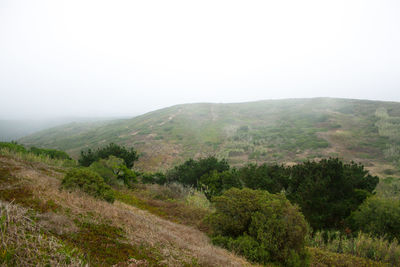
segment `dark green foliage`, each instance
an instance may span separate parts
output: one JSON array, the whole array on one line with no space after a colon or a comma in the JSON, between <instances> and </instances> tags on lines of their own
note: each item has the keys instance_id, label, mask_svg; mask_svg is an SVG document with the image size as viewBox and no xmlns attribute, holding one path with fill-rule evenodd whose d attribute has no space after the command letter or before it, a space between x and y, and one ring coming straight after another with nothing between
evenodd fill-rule
<instances>
[{"instance_id":1,"label":"dark green foliage","mask_svg":"<svg viewBox=\"0 0 400 267\"><path fill-rule=\"evenodd\" d=\"M250 164L246 166L239 169L239 174L241 179L246 187L253 189L259 189L266 190L271 193L277 193L288 187L289 178L289 174L288 169L283 166L277 165L267 165L265 164L258 166L255 164Z\"/></svg>"},{"instance_id":2,"label":"dark green foliage","mask_svg":"<svg viewBox=\"0 0 400 267\"><path fill-rule=\"evenodd\" d=\"M237 172L233 169L234 170L219 172L214 170L206 174L201 177L199 182L206 196L210 201L213 196L221 195L223 191L227 190L233 187L238 188L242 188L242 184L240 180Z\"/></svg>"},{"instance_id":3,"label":"dark green foliage","mask_svg":"<svg viewBox=\"0 0 400 267\"><path fill-rule=\"evenodd\" d=\"M101 176L102 176L105 182L110 185L114 185L123 184L129 186L127 187L132 187L137 181L136 177L136 173L130 169L126 167L123 160L115 157L111 156L107 159L101 159L95 162L90 165L90 169L96 172Z\"/></svg>"},{"instance_id":4,"label":"dark green foliage","mask_svg":"<svg viewBox=\"0 0 400 267\"><path fill-rule=\"evenodd\" d=\"M78 163L82 166L88 167L89 166L94 162L96 162L99 158L96 152L94 152L90 149L89 148L86 152L82 150L81 153L79 160L78 158Z\"/></svg>"},{"instance_id":5,"label":"dark green foliage","mask_svg":"<svg viewBox=\"0 0 400 267\"><path fill-rule=\"evenodd\" d=\"M300 206L303 213L312 227L316 229L340 228L345 218L349 216L352 211L356 210L361 203L373 192L379 180L377 176L371 176L361 165L353 163L345 164L338 159L324 159L319 162L307 162L290 167L290 181L286 192L288 199Z\"/></svg>"},{"instance_id":6,"label":"dark green foliage","mask_svg":"<svg viewBox=\"0 0 400 267\"><path fill-rule=\"evenodd\" d=\"M122 146L117 145L111 142L109 145L103 148L97 149L95 152L90 149L86 151L81 151L81 155L78 161L80 165L87 167L91 165L94 162L100 159L105 159L110 156L114 156L120 158L124 160L125 164L128 168L132 168L134 163L138 158L137 152L132 148L128 149Z\"/></svg>"},{"instance_id":7,"label":"dark green foliage","mask_svg":"<svg viewBox=\"0 0 400 267\"><path fill-rule=\"evenodd\" d=\"M31 147L30 150L33 154L47 156L53 159L66 159L71 160L71 158L66 152L58 150L52 149L48 149L33 147Z\"/></svg>"},{"instance_id":8,"label":"dark green foliage","mask_svg":"<svg viewBox=\"0 0 400 267\"><path fill-rule=\"evenodd\" d=\"M117 176L118 179L123 181L125 185L126 185L129 187L133 187L134 184L137 183L136 173L124 165L120 165L118 169Z\"/></svg>"},{"instance_id":9,"label":"dark green foliage","mask_svg":"<svg viewBox=\"0 0 400 267\"><path fill-rule=\"evenodd\" d=\"M197 160L190 159L178 166L174 168L167 173L167 180L170 182L175 182L173 181L179 182L185 185L197 187L199 181L202 176L207 174L214 170L218 172L226 171L230 169L229 165L225 159L219 160L213 156L209 156L211 157L204 158Z\"/></svg>"},{"instance_id":10,"label":"dark green foliage","mask_svg":"<svg viewBox=\"0 0 400 267\"><path fill-rule=\"evenodd\" d=\"M391 240L395 239L400 240L400 200L385 199L374 197L369 197L359 208L359 209L353 212L349 220L352 227L355 232L360 230L364 232L369 233L375 236L383 236Z\"/></svg>"},{"instance_id":11,"label":"dark green foliage","mask_svg":"<svg viewBox=\"0 0 400 267\"><path fill-rule=\"evenodd\" d=\"M112 168L107 165L105 161L106 160L101 160L94 162L88 167L92 170L99 174L104 180L107 184L111 185L115 185L116 183L116 179L117 177Z\"/></svg>"},{"instance_id":12,"label":"dark green foliage","mask_svg":"<svg viewBox=\"0 0 400 267\"><path fill-rule=\"evenodd\" d=\"M239 189L233 188L226 191L220 196L213 198L216 210L208 219L213 231L214 236L213 240L214 242L243 255L250 260L262 263L273 262L281 263L287 266L306 266L308 258L305 249L305 238L307 234L307 224L303 216L299 211L297 207L292 205L282 194L271 194L265 191L248 189Z\"/></svg>"},{"instance_id":13,"label":"dark green foliage","mask_svg":"<svg viewBox=\"0 0 400 267\"><path fill-rule=\"evenodd\" d=\"M115 199L114 194L110 186L105 183L103 178L98 174L90 169L84 168L74 168L67 172L63 180L62 179L61 187L67 189L79 189L88 194L97 198L105 200L112 203Z\"/></svg>"},{"instance_id":14,"label":"dark green foliage","mask_svg":"<svg viewBox=\"0 0 400 267\"><path fill-rule=\"evenodd\" d=\"M166 177L163 173L159 172L155 172L157 173L144 173L141 175L141 179L142 183L147 184L157 184L162 185L166 183L167 181Z\"/></svg>"},{"instance_id":15,"label":"dark green foliage","mask_svg":"<svg viewBox=\"0 0 400 267\"><path fill-rule=\"evenodd\" d=\"M2 148L6 148L12 151L16 152L20 152L24 153L27 152L27 151L24 146L20 145L16 142L0 142L0 149Z\"/></svg>"}]
</instances>

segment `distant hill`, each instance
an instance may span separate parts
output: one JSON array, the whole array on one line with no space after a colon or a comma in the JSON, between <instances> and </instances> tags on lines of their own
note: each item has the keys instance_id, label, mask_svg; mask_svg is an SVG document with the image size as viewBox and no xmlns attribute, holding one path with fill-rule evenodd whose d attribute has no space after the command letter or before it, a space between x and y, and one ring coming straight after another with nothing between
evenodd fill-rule
<instances>
[{"instance_id":1,"label":"distant hill","mask_svg":"<svg viewBox=\"0 0 400 267\"><path fill-rule=\"evenodd\" d=\"M0 141L11 141L36 132L47 128L52 127L63 124L64 123L56 123L40 121L30 120L0 120Z\"/></svg>"},{"instance_id":2,"label":"distant hill","mask_svg":"<svg viewBox=\"0 0 400 267\"><path fill-rule=\"evenodd\" d=\"M305 160L332 156L363 163L376 174L397 172L400 152L400 103L376 101L325 98L272 100L245 103L219 104L204 103L179 105L151 112L134 118L97 123L72 123L39 132L18 140L24 144L65 150L73 156L77 157L82 149L98 147L112 142L133 147L142 154L137 167L147 170L165 169L190 157L199 157L211 154L227 158L232 165L240 165L250 162L275 162L288 164Z\"/></svg>"},{"instance_id":3,"label":"distant hill","mask_svg":"<svg viewBox=\"0 0 400 267\"><path fill-rule=\"evenodd\" d=\"M109 118L93 118L71 117L64 117L62 118L40 119L27 119L23 120L19 119L10 120L0 119L0 141L9 141L16 140L25 136L50 128L73 122L89 123L104 120L109 120Z\"/></svg>"}]
</instances>

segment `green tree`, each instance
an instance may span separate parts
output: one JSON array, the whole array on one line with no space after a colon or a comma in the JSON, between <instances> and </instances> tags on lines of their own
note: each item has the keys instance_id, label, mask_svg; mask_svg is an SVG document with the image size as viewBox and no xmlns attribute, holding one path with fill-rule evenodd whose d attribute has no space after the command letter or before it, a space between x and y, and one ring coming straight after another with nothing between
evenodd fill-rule
<instances>
[{"instance_id":1,"label":"green tree","mask_svg":"<svg viewBox=\"0 0 400 267\"><path fill-rule=\"evenodd\" d=\"M277 193L287 188L288 184L288 170L284 166L276 165L270 165L264 164L259 166L255 164L250 164L246 166L239 169L239 174L241 181L248 187L252 189L259 189L266 190L271 193Z\"/></svg>"},{"instance_id":2,"label":"green tree","mask_svg":"<svg viewBox=\"0 0 400 267\"><path fill-rule=\"evenodd\" d=\"M202 176L211 172L212 171L222 172L230 169L229 165L225 159L219 160L213 156L209 156L211 157L203 158L196 160L190 159L182 164L175 167L167 173L167 180L170 182L179 182L185 185L193 186L197 187L199 186L198 182Z\"/></svg>"},{"instance_id":3,"label":"green tree","mask_svg":"<svg viewBox=\"0 0 400 267\"><path fill-rule=\"evenodd\" d=\"M138 160L138 155L136 151L132 148L128 149L122 146L117 145L111 142L107 147L100 148L95 151L89 149L86 151L81 151L80 157L78 161L80 165L85 166L89 166L94 162L100 159L105 159L110 156L114 156L120 158L124 160L126 167L132 168L135 161Z\"/></svg>"},{"instance_id":4,"label":"green tree","mask_svg":"<svg viewBox=\"0 0 400 267\"><path fill-rule=\"evenodd\" d=\"M237 172L234 170L219 172L214 170L204 175L200 178L199 182L206 196L210 200L215 196L221 195L223 191L227 190L233 187L238 188L243 188Z\"/></svg>"},{"instance_id":5,"label":"green tree","mask_svg":"<svg viewBox=\"0 0 400 267\"><path fill-rule=\"evenodd\" d=\"M321 229L338 228L342 227L344 221L374 190L379 180L377 176L372 176L367 172L362 165L353 163L345 164L338 159L324 159L319 162L307 162L290 167L290 174L289 185L286 192L288 199L300 206L303 213L312 227L316 230Z\"/></svg>"}]
</instances>

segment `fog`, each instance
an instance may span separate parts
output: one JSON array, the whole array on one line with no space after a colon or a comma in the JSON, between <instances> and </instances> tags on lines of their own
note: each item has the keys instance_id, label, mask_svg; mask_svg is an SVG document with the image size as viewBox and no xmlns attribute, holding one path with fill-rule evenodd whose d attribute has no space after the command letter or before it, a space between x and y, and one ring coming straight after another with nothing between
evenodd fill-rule
<instances>
[{"instance_id":1,"label":"fog","mask_svg":"<svg viewBox=\"0 0 400 267\"><path fill-rule=\"evenodd\" d=\"M381 100L400 101L400 1L394 0L278 1L187 1L130 1L38 0L34 1L0 0L0 119L46 118L68 116L131 116L175 104L198 102L240 102L267 99L317 97L322 96Z\"/></svg>"}]
</instances>

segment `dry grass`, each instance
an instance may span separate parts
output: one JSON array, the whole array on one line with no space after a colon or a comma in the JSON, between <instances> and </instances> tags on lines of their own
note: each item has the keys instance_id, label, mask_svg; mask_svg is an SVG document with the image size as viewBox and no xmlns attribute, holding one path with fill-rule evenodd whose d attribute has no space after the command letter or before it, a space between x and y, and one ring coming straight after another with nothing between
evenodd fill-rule
<instances>
[{"instance_id":1,"label":"dry grass","mask_svg":"<svg viewBox=\"0 0 400 267\"><path fill-rule=\"evenodd\" d=\"M58 239L44 232L37 226L32 218L28 215L28 210L17 205L0 201L0 234L1 238L0 249L0 266L80 266L84 265L83 261L74 256L75 251L67 247Z\"/></svg>"},{"instance_id":2,"label":"dry grass","mask_svg":"<svg viewBox=\"0 0 400 267\"><path fill-rule=\"evenodd\" d=\"M213 246L205 234L193 228L168 221L160 218L147 212L126 204L117 201L113 204L98 200L78 192L59 191L60 175L50 175L17 159L11 159L7 157L0 157L0 163L14 166L12 171L14 176L24 180L35 198L39 198L44 204L51 200L63 212L68 216L49 212L41 216L41 226L53 225L52 232L76 231L75 227L71 222L71 218L83 218L98 223L105 223L113 227L121 228L127 243L138 247L150 247L161 254L161 258L157 265L180 266L185 265L219 266L244 266L250 264L243 259L223 249Z\"/></svg>"}]
</instances>

